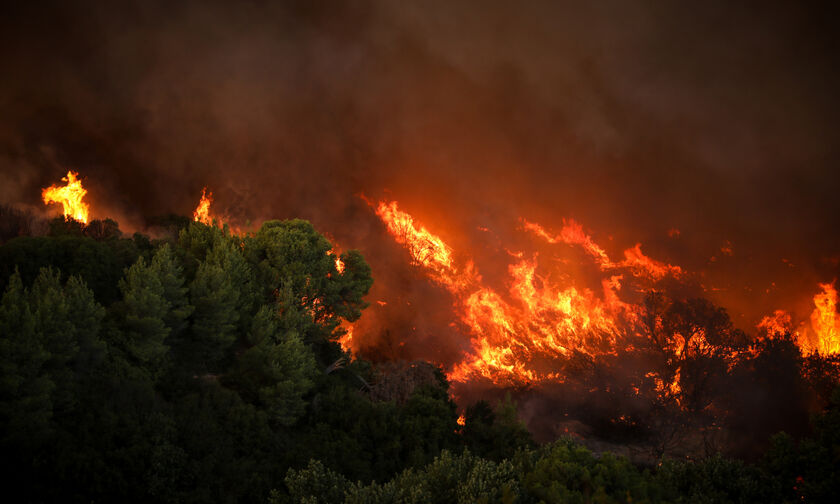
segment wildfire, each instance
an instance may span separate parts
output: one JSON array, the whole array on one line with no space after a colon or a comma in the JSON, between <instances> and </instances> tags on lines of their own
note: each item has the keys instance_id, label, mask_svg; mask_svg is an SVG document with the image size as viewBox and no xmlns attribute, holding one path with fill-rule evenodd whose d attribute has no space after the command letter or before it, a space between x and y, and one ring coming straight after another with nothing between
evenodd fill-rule
<instances>
[{"instance_id":1,"label":"wildfire","mask_svg":"<svg viewBox=\"0 0 840 504\"><path fill-rule=\"evenodd\" d=\"M206 225L212 225L213 220L210 214L210 207L213 200L212 197L212 192L207 192L206 187L202 189L202 193L200 201L193 214L194 221L202 223Z\"/></svg>"},{"instance_id":2,"label":"wildfire","mask_svg":"<svg viewBox=\"0 0 840 504\"><path fill-rule=\"evenodd\" d=\"M799 324L795 331L791 314L784 310L775 310L772 315L766 316L757 324L757 328L766 332L767 336L771 337L781 334L791 334L794 338L804 355L816 353L823 355L840 354L840 315L837 310L838 294L834 283L821 283L817 286L822 290L813 296L814 309L809 319Z\"/></svg>"},{"instance_id":3,"label":"wildfire","mask_svg":"<svg viewBox=\"0 0 840 504\"><path fill-rule=\"evenodd\" d=\"M791 330L791 315L784 310L775 310L772 315L765 316L757 325L757 328L765 330L768 336L772 337L776 335L789 333Z\"/></svg>"},{"instance_id":4,"label":"wildfire","mask_svg":"<svg viewBox=\"0 0 840 504\"><path fill-rule=\"evenodd\" d=\"M579 245L599 263L604 268L608 268L613 266L606 252L592 240L592 238L585 233L582 226L573 220L564 221L564 225L558 235L552 235L540 225L523 219L523 228L552 244L564 243L570 245Z\"/></svg>"},{"instance_id":5,"label":"wildfire","mask_svg":"<svg viewBox=\"0 0 840 504\"><path fill-rule=\"evenodd\" d=\"M551 244L563 244L580 246L592 257L602 270L629 269L635 276L646 276L654 280L659 280L669 275L677 278L684 273L679 266L667 264L650 258L642 252L640 243L624 251L624 260L617 262L611 260L605 250L596 243L590 236L586 234L581 225L572 220L564 220L564 224L559 234L554 235L545 230L541 225L522 219L523 229L532 233Z\"/></svg>"},{"instance_id":6,"label":"wildfire","mask_svg":"<svg viewBox=\"0 0 840 504\"><path fill-rule=\"evenodd\" d=\"M202 189L202 194L198 204L193 213L193 220L202 224L210 226L216 225L221 228L227 227L232 234L241 236L245 234L246 230L238 226L232 225L226 215L222 216L211 212L211 206L214 201L212 192L208 191L206 187Z\"/></svg>"},{"instance_id":7,"label":"wildfire","mask_svg":"<svg viewBox=\"0 0 840 504\"><path fill-rule=\"evenodd\" d=\"M804 331L799 339L799 343L804 353L811 353L818 352L823 355L840 353L840 317L837 310L838 293L833 283L818 284L822 291L813 297L815 308L810 316L811 331Z\"/></svg>"},{"instance_id":8,"label":"wildfire","mask_svg":"<svg viewBox=\"0 0 840 504\"><path fill-rule=\"evenodd\" d=\"M636 316L633 307L621 302L615 294L620 287L620 276L614 276L603 282L603 298L588 289L554 283L551 276L538 274L537 257L527 259L521 254L513 254L519 260L509 266L509 290L501 293L486 286L470 260L460 267L451 248L439 237L430 232L397 206L397 202L380 202L377 213L395 240L406 247L414 264L424 268L431 278L451 292L456 300L455 313L471 335L472 350L448 372L448 378L454 381L465 381L473 377L482 377L497 383L523 383L560 379L550 364L551 360L566 356L573 352L598 353L612 351L619 333L619 320L632 320ZM552 241L581 245L604 266L611 264L605 252L574 223L568 224L558 237L553 237L538 225L526 222L526 228Z\"/></svg>"},{"instance_id":9,"label":"wildfire","mask_svg":"<svg viewBox=\"0 0 840 504\"><path fill-rule=\"evenodd\" d=\"M338 341L342 349L346 352L350 352L352 348L352 344L354 327L349 323L345 328L345 333L340 337Z\"/></svg>"},{"instance_id":10,"label":"wildfire","mask_svg":"<svg viewBox=\"0 0 840 504\"><path fill-rule=\"evenodd\" d=\"M679 277L683 273L682 269L678 266L668 264L652 259L644 254L641 250L641 244L637 243L634 247L624 251L625 260L620 263L620 266L634 269L641 274L646 274L654 280L658 280L670 275L674 277Z\"/></svg>"},{"instance_id":11,"label":"wildfire","mask_svg":"<svg viewBox=\"0 0 840 504\"><path fill-rule=\"evenodd\" d=\"M381 202L376 209L376 213L386 224L390 233L396 241L407 248L414 264L425 267L435 273L432 278L448 286L461 281L469 281L456 268L451 248L444 243L442 239L431 233L423 226L416 226L413 218L408 214L399 210L396 201L389 203Z\"/></svg>"},{"instance_id":12,"label":"wildfire","mask_svg":"<svg viewBox=\"0 0 840 504\"><path fill-rule=\"evenodd\" d=\"M78 173L72 171L68 171L67 176L61 179L68 183L63 186L54 185L42 190L42 197L45 204L56 203L60 203L63 207L63 212L65 219L73 219L84 224L88 224L89 205L82 200L88 191L83 188L81 181L78 178Z\"/></svg>"},{"instance_id":13,"label":"wildfire","mask_svg":"<svg viewBox=\"0 0 840 504\"><path fill-rule=\"evenodd\" d=\"M638 330L643 306L622 301L619 294L625 273L650 286L666 277L681 278L686 272L678 266L655 260L644 254L640 243L623 251L623 260L615 261L576 221L566 220L558 233L552 233L539 224L521 219L521 229L550 244L580 247L604 274L600 289L591 289L577 285L561 267L568 262L562 259L539 262L536 254L531 257L522 252L507 251L514 260L508 267L508 280L504 292L487 286L470 260L457 254L440 238L399 208L396 201L378 203L376 212L393 238L407 249L413 264L423 269L429 277L453 294L455 316L470 336L471 349L447 372L449 380L462 382L477 378L487 379L497 384L519 384L564 379L556 370L558 361L577 352L592 355L615 353L624 336ZM803 353L840 354L840 315L837 311L837 291L834 284L819 284L821 292L814 296L815 308L810 318L810 328L805 322L794 332L791 315L781 309L761 320L757 327L770 337L791 332ZM690 345L679 335L674 335L676 356L687 350L704 353L711 349L703 333L690 337ZM680 369L669 383L659 378L658 391L677 395L680 391Z\"/></svg>"},{"instance_id":14,"label":"wildfire","mask_svg":"<svg viewBox=\"0 0 840 504\"><path fill-rule=\"evenodd\" d=\"M681 372L681 368L678 367L670 383L666 383L656 372L650 372L645 375L648 378L653 380L654 388L660 397L672 397L676 399L678 403L680 402L679 397L682 391L680 386Z\"/></svg>"}]
</instances>

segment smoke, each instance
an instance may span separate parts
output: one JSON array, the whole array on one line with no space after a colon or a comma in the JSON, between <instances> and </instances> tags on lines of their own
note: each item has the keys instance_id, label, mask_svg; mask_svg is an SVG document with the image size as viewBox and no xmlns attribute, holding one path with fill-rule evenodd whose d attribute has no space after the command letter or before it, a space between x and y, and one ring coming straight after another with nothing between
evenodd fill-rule
<instances>
[{"instance_id":1,"label":"smoke","mask_svg":"<svg viewBox=\"0 0 840 504\"><path fill-rule=\"evenodd\" d=\"M383 356L454 362L469 342L452 324L451 298L408 267L405 252L393 243L360 195L393 198L457 250L469 253L488 282L504 283L504 270L496 253L520 239L514 231L520 217L558 227L563 217L581 221L613 257L640 241L648 255L698 273L698 286L746 328L778 307L805 318L817 281L831 281L840 271L837 127L838 49L830 17L815 7L786 3L755 8L718 1L689 6L663 2L602 2L560 5L556 2L392 2L371 0L359 2L16 2L0 19L0 60L5 64L0 86L0 200L40 208L39 191L73 168L84 177L94 218L113 216L127 229L142 229L145 218L171 212L189 215L205 185L214 193L217 207L243 223L273 218L305 217L343 248L360 248L373 267L376 283L356 337L370 341Z\"/></svg>"}]
</instances>

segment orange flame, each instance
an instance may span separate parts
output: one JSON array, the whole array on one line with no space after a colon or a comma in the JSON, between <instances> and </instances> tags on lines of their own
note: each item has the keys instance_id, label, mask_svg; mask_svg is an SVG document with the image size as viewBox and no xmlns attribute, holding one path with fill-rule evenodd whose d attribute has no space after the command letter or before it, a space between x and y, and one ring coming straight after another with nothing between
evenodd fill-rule
<instances>
[{"instance_id":1,"label":"orange flame","mask_svg":"<svg viewBox=\"0 0 840 504\"><path fill-rule=\"evenodd\" d=\"M654 260L642 253L641 248L641 244L637 243L634 247L624 251L625 260L620 263L621 266L636 270L638 272L645 273L651 278L658 280L670 275L674 277L678 277L683 273L680 267Z\"/></svg>"},{"instance_id":2,"label":"orange flame","mask_svg":"<svg viewBox=\"0 0 840 504\"><path fill-rule=\"evenodd\" d=\"M784 310L774 310L772 315L765 316L756 326L758 329L762 329L766 331L767 335L771 337L777 335L785 334L791 332L791 315Z\"/></svg>"},{"instance_id":3,"label":"orange flame","mask_svg":"<svg viewBox=\"0 0 840 504\"><path fill-rule=\"evenodd\" d=\"M195 222L199 222L208 225L212 225L212 218L210 214L210 207L213 200L212 197L212 192L207 192L206 187L202 189L202 195L198 205L195 210L193 216Z\"/></svg>"},{"instance_id":4,"label":"orange flame","mask_svg":"<svg viewBox=\"0 0 840 504\"><path fill-rule=\"evenodd\" d=\"M45 204L56 203L60 203L63 207L63 213L66 220L73 219L84 224L88 224L89 205L82 201L87 192L83 187L77 173L68 170L67 176L61 179L68 183L64 186L53 185L42 190L42 197Z\"/></svg>"},{"instance_id":5,"label":"orange flame","mask_svg":"<svg viewBox=\"0 0 840 504\"><path fill-rule=\"evenodd\" d=\"M548 265L539 263L537 254L529 258L522 252L508 252L515 261L509 265L506 291L495 290L486 285L470 260L458 256L440 237L433 234L393 202L379 202L376 212L394 239L406 248L413 264L422 268L431 279L453 294L455 315L470 336L470 348L447 372L450 381L461 382L480 377L498 384L519 384L564 379L557 371L558 360L577 352L592 355L616 353L625 337L639 331L644 307L620 300L619 293L624 272L650 285L666 277L681 278L686 272L678 266L655 260L644 254L640 243L625 250L623 260L615 261L574 221L566 221L558 234L553 234L537 223L522 220L522 229L551 244L565 244L582 248L606 276L601 281L601 293L574 284L567 271L555 270L565 261L548 261ZM840 316L837 312L837 292L833 284L819 284L822 291L814 297L815 309L811 316L809 331L802 325L794 334L803 353L840 354ZM674 334L674 351L678 357L685 351L707 353L712 346L701 333L689 336ZM766 330L769 337L792 331L791 316L782 309L759 321L758 328ZM659 393L677 396L681 393L679 368L668 382L657 376Z\"/></svg>"},{"instance_id":6,"label":"orange flame","mask_svg":"<svg viewBox=\"0 0 840 504\"><path fill-rule=\"evenodd\" d=\"M345 333L340 337L338 341L343 351L348 352L352 351L352 345L354 328L351 324L347 324L345 328Z\"/></svg>"},{"instance_id":7,"label":"orange flame","mask_svg":"<svg viewBox=\"0 0 840 504\"><path fill-rule=\"evenodd\" d=\"M575 351L590 353L612 351L619 333L618 320L635 320L635 308L620 301L615 293L620 287L620 276L614 276L603 282L604 297L600 298L588 289L553 284L551 277L538 275L537 259L523 259L521 254L513 254L520 259L509 267L509 292L500 293L486 286L470 261L459 267L452 250L442 239L416 223L412 217L399 209L396 202L378 204L376 212L396 241L406 247L414 264L424 268L431 278L455 295L457 316L471 334L471 350L447 373L450 380L465 381L473 377L482 377L497 383L520 383L560 379L550 364L551 359L566 356ZM568 223L559 237L553 237L536 224L525 222L525 227L547 239L582 245L601 264L611 264L605 252L583 233L581 226Z\"/></svg>"},{"instance_id":8,"label":"orange flame","mask_svg":"<svg viewBox=\"0 0 840 504\"><path fill-rule=\"evenodd\" d=\"M396 241L406 247L414 264L430 269L434 272L433 279L445 284L453 284L462 274L455 269L455 264L450 247L444 243L442 239L432 234L422 226L415 226L414 219L408 214L399 210L395 201L388 204L381 202L376 209L376 213L386 224L390 233Z\"/></svg>"},{"instance_id":9,"label":"orange flame","mask_svg":"<svg viewBox=\"0 0 840 504\"><path fill-rule=\"evenodd\" d=\"M551 244L564 244L581 246L596 262L604 271L614 269L624 268L637 276L646 276L654 280L659 280L669 275L677 278L684 273L680 267L653 260L642 252L640 243L624 251L624 260L616 263L611 260L605 250L601 247L588 235L584 231L581 225L572 220L564 220L564 224L559 234L553 235L544 229L541 225L523 220L523 228Z\"/></svg>"},{"instance_id":10,"label":"orange flame","mask_svg":"<svg viewBox=\"0 0 840 504\"><path fill-rule=\"evenodd\" d=\"M840 316L837 311L838 293L833 283L818 284L822 291L813 297L815 308L812 313L810 319L812 331L805 331L800 335L799 342L802 352L808 354L818 352L823 355L840 353Z\"/></svg>"},{"instance_id":11,"label":"orange flame","mask_svg":"<svg viewBox=\"0 0 840 504\"><path fill-rule=\"evenodd\" d=\"M202 194L199 202L193 214L194 221L210 226L216 225L221 228L227 227L233 235L242 235L246 232L242 228L232 225L228 220L227 216L220 216L211 212L211 206L214 202L213 197L213 192L207 191L206 187L202 189Z\"/></svg>"},{"instance_id":12,"label":"orange flame","mask_svg":"<svg viewBox=\"0 0 840 504\"><path fill-rule=\"evenodd\" d=\"M560 234L554 236L547 232L541 225L523 220L523 228L532 232L549 243L553 244L564 243L570 245L579 245L599 263L603 268L612 267L612 264L606 252L592 240L592 238L585 233L582 226L573 220L564 221Z\"/></svg>"}]
</instances>

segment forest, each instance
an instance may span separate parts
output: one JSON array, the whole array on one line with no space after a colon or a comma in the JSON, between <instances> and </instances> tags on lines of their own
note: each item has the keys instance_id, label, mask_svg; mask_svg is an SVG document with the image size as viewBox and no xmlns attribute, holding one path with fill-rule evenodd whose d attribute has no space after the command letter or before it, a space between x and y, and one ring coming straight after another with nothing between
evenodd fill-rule
<instances>
[{"instance_id":1,"label":"forest","mask_svg":"<svg viewBox=\"0 0 840 504\"><path fill-rule=\"evenodd\" d=\"M304 220L267 221L255 232L239 236L230 230L174 216L157 220L154 233L125 236L113 220L93 221L86 225L58 217L34 233L25 217L4 206L0 264L0 414L3 486L18 502L148 502L393 503L728 502L838 502L840 494L840 389L834 390L837 368L826 360L820 373L783 337L766 341L751 364L798 381L807 367L821 406L801 434L773 433L755 456L736 458L721 452L642 463L605 451L593 451L571 436L538 445L518 417L516 402L508 392L501 400L456 404L442 369L425 362L372 362L344 351L336 341L344 334L343 324L359 319L374 279L362 254L352 250L337 254L328 240ZM740 424L762 423L746 406L738 412ZM753 369L737 379L756 380L762 371Z\"/></svg>"}]
</instances>

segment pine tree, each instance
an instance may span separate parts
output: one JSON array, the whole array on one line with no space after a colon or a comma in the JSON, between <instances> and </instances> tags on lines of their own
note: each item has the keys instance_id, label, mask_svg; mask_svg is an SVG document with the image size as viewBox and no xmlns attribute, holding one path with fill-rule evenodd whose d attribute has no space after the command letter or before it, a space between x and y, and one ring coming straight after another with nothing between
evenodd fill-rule
<instances>
[{"instance_id":1,"label":"pine tree","mask_svg":"<svg viewBox=\"0 0 840 504\"><path fill-rule=\"evenodd\" d=\"M169 310L163 319L170 332L170 337L178 337L189 325L188 319L195 309L189 304L188 289L185 285L183 269L169 244L163 244L156 252L151 261L151 269L159 278L162 286L164 297L169 304Z\"/></svg>"},{"instance_id":2,"label":"pine tree","mask_svg":"<svg viewBox=\"0 0 840 504\"><path fill-rule=\"evenodd\" d=\"M296 333L281 330L275 309L265 305L255 316L248 340L252 346L241 355L238 361L235 372L231 379L245 398L263 406L274 421L282 425L291 425L304 413L306 403L302 398L314 387L314 379L318 372L314 357L310 349L306 347Z\"/></svg>"},{"instance_id":3,"label":"pine tree","mask_svg":"<svg viewBox=\"0 0 840 504\"><path fill-rule=\"evenodd\" d=\"M264 302L279 302L283 316L282 325L284 329L295 332L308 344L319 345L336 339L338 335L336 330L342 320L356 320L367 305L362 299L373 284L369 267L357 250L346 252L340 257L344 264L344 271L340 273L336 267L336 256L331 253L332 245L305 220L296 219L288 221L267 221L253 237L248 237L244 242L244 255L255 269L257 280Z\"/></svg>"},{"instance_id":4,"label":"pine tree","mask_svg":"<svg viewBox=\"0 0 840 504\"><path fill-rule=\"evenodd\" d=\"M24 287L19 272L14 273L0 302L0 428L3 447L32 447L43 441L49 433L52 410L52 392L56 385L42 369L51 357L38 336L36 318L29 306L29 294Z\"/></svg>"},{"instance_id":5,"label":"pine tree","mask_svg":"<svg viewBox=\"0 0 840 504\"><path fill-rule=\"evenodd\" d=\"M157 272L141 258L127 270L125 277L118 283L123 296L124 322L124 329L121 341L124 349L130 357L154 377L162 372L165 364L168 348L165 341L170 332L164 320L169 313L170 305L165 296L165 289Z\"/></svg>"}]
</instances>

